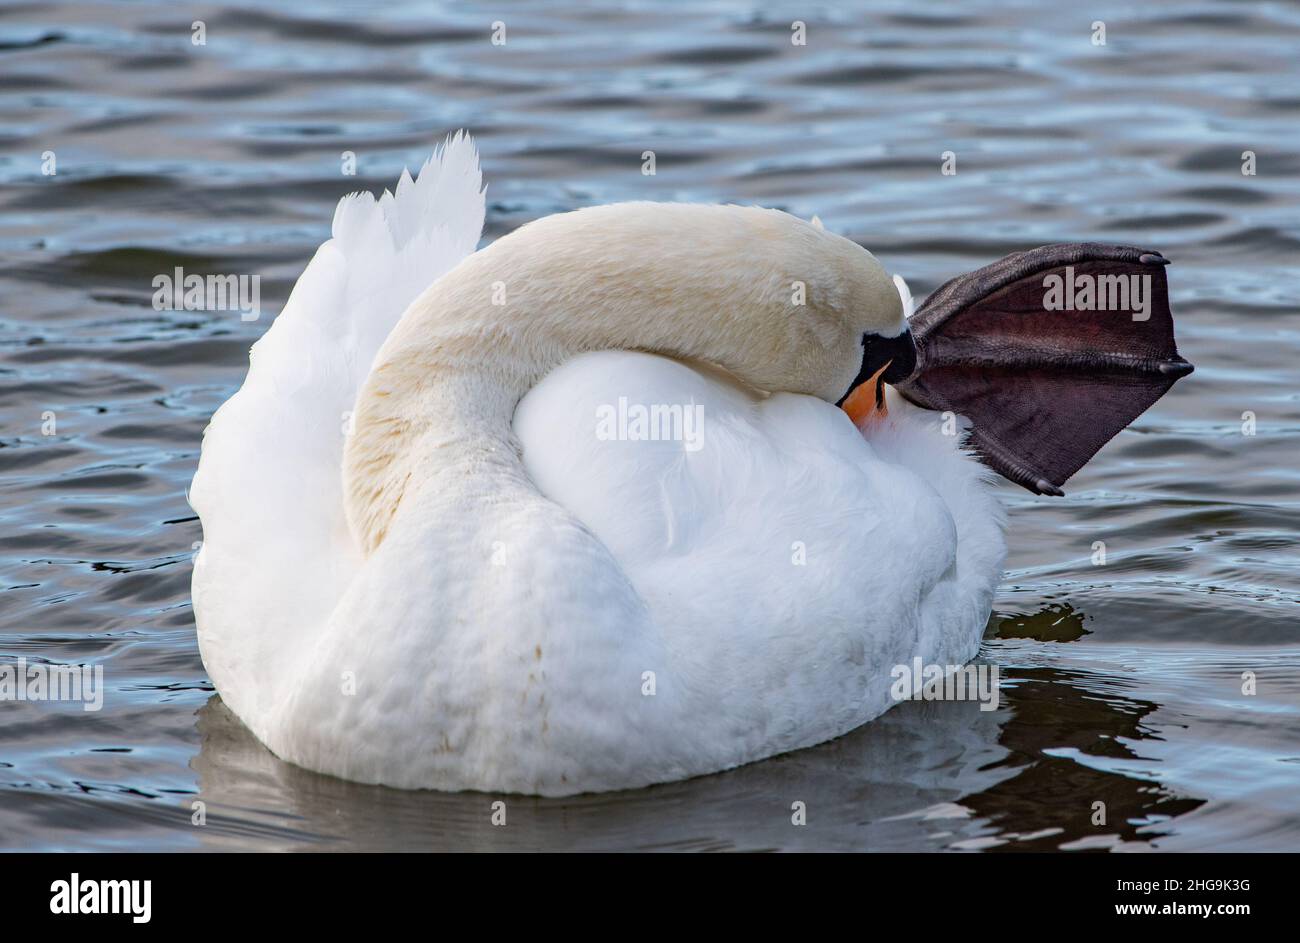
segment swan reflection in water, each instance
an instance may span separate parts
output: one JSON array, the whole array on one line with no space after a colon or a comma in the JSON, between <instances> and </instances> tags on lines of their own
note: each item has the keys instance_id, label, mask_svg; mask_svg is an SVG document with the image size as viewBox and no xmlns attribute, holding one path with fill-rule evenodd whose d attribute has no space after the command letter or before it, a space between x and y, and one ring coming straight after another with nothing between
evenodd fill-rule
<instances>
[{"instance_id":1,"label":"swan reflection in water","mask_svg":"<svg viewBox=\"0 0 1300 943\"><path fill-rule=\"evenodd\" d=\"M639 790L549 799L522 796L399 790L350 782L308 771L277 759L213 696L197 714L202 748L194 759L207 825L194 831L202 848L470 850L950 850L1160 847L1177 831L1177 819L1205 805L1205 798L1162 784L1149 747L1166 742L1159 704L1135 693L1146 687L1114 666L1074 659L1071 667L1053 666L1036 649L1063 649L1085 634L1083 614L1067 606L1052 605L1029 616L994 617L981 659L999 665L1003 685L998 710L982 712L976 702L906 702L835 741L722 773ZM493 825L494 802L504 801L505 826ZM806 824L794 825L801 802Z\"/></svg>"}]
</instances>

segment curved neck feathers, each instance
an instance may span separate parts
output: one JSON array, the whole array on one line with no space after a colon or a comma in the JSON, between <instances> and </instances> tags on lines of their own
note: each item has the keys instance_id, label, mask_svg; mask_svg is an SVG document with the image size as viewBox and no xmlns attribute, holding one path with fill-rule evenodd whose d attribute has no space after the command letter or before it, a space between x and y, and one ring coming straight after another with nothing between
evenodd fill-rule
<instances>
[{"instance_id":1,"label":"curved neck feathers","mask_svg":"<svg viewBox=\"0 0 1300 943\"><path fill-rule=\"evenodd\" d=\"M357 401L355 429L345 449L344 472L348 519L364 553L379 547L412 489L437 476L435 487L466 486L472 476L493 468L528 483L510 427L516 404L548 371L579 352L606 349L633 349L714 362L758 389L806 392L832 400L853 377L855 337L831 344L824 335L832 317L822 317L815 304L792 312L789 285L797 277L836 299L842 282L826 248L828 236L785 214L750 208L648 204L633 210L602 207L547 218L526 226L470 257L427 289L409 308L380 351ZM851 355L841 363L823 359L840 346Z\"/></svg>"},{"instance_id":2,"label":"curved neck feathers","mask_svg":"<svg viewBox=\"0 0 1300 943\"><path fill-rule=\"evenodd\" d=\"M513 482L532 493L512 429L513 414L520 399L551 370L576 354L595 349L648 349L688 358L699 353L650 329L627 331L618 318L600 318L600 329L567 330L559 326L538 283L509 304L508 322L490 301L464 299L469 273L455 273L451 284L435 286L413 305L381 350L357 401L354 430L345 448L344 471L348 519L364 553L368 554L382 543L402 505L421 487L464 490L467 495L481 489L486 500L501 501ZM481 284L486 297L491 287Z\"/></svg>"}]
</instances>

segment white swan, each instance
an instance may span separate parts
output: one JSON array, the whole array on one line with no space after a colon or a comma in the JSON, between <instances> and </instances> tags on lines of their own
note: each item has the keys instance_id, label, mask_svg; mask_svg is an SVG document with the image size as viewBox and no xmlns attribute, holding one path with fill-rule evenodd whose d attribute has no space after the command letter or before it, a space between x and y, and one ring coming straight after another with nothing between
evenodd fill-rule
<instances>
[{"instance_id":1,"label":"white swan","mask_svg":"<svg viewBox=\"0 0 1300 943\"><path fill-rule=\"evenodd\" d=\"M388 786L558 795L632 787L712 772L834 738L887 710L893 665L966 662L976 653L1004 556L1001 512L985 483L986 473L928 413L891 397L889 418L860 431L835 405L860 369L863 334L898 335L905 325L901 298L876 260L853 242L772 209L631 203L545 217L475 253L485 213L476 153L470 138L458 135L391 196L350 195L272 328L254 347L246 383L212 418L190 496L205 530L192 587L202 658L225 703L279 757L318 771ZM637 441L639 408L658 405L679 425L677 440Z\"/></svg>"}]
</instances>

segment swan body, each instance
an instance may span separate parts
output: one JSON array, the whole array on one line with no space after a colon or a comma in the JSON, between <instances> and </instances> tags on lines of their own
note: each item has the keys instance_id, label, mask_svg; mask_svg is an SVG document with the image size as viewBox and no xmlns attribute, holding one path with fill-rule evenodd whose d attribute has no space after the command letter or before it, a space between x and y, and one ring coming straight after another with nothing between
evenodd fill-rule
<instances>
[{"instance_id":1,"label":"swan body","mask_svg":"<svg viewBox=\"0 0 1300 943\"><path fill-rule=\"evenodd\" d=\"M860 430L833 403L854 379L863 331L903 331L905 306L883 268L856 244L775 210L632 203L546 217L474 253L485 213L477 157L467 136L454 136L414 180L405 174L391 197L349 196L271 330L254 346L246 383L212 418L190 496L205 529L192 589L202 657L227 706L279 757L321 772L389 786L557 795L635 787L724 769L839 736L889 708L890 668L913 660L960 665L976 654L1004 557L1002 514L980 467L933 415L890 395L888 419ZM656 438L635 423L653 406L671 421ZM791 306L792 283L804 285L805 303Z\"/></svg>"}]
</instances>

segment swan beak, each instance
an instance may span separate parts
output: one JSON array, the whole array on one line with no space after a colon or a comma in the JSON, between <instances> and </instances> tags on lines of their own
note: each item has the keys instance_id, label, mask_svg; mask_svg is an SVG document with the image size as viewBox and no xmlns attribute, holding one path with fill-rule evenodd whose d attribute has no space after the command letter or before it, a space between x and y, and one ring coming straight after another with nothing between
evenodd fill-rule
<instances>
[{"instance_id":1,"label":"swan beak","mask_svg":"<svg viewBox=\"0 0 1300 943\"><path fill-rule=\"evenodd\" d=\"M882 375L890 364L886 363L869 378L855 387L841 403L841 407L859 429L887 418L888 413L884 397L884 383Z\"/></svg>"},{"instance_id":2,"label":"swan beak","mask_svg":"<svg viewBox=\"0 0 1300 943\"><path fill-rule=\"evenodd\" d=\"M897 384L906 380L915 372L917 365L917 352L911 330L906 329L891 338L872 333L863 338L863 358L860 372L849 393L838 403L860 429L887 416L884 394L884 383Z\"/></svg>"}]
</instances>

